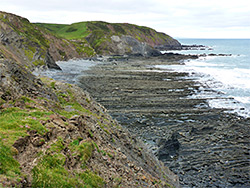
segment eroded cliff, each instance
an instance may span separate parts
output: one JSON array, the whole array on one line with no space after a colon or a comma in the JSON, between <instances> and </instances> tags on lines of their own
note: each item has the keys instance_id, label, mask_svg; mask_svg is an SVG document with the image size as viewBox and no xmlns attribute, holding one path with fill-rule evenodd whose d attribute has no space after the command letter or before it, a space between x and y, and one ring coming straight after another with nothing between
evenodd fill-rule
<instances>
[{"instance_id":1,"label":"eroded cliff","mask_svg":"<svg viewBox=\"0 0 250 188\"><path fill-rule=\"evenodd\" d=\"M106 113L106 109L91 98L88 93L76 86L60 82L47 78L38 78L30 71L37 67L60 68L55 64L55 60L85 57L96 53L86 41L71 41L60 38L30 23L27 19L12 14L0 12L0 18L0 98L0 187L179 187L178 177L170 171L150 153L143 143L121 126Z\"/></svg>"}]
</instances>

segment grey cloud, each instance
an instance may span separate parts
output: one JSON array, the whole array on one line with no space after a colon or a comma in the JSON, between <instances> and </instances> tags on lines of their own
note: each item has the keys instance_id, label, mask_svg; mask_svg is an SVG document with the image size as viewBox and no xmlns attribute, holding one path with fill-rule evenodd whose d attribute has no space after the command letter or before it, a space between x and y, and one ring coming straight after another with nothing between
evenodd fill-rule
<instances>
[{"instance_id":1,"label":"grey cloud","mask_svg":"<svg viewBox=\"0 0 250 188\"><path fill-rule=\"evenodd\" d=\"M68 1L56 0L41 0L37 1L23 0L2 0L6 2L8 1L8 4L13 4L13 6L18 6L25 10L50 11L73 11L94 12L107 12L111 14L119 12L123 13L124 12L136 12L147 11L147 7L151 7L154 2L149 0L141 0L137 1L129 0L124 1L122 0L72 0Z\"/></svg>"},{"instance_id":2,"label":"grey cloud","mask_svg":"<svg viewBox=\"0 0 250 188\"><path fill-rule=\"evenodd\" d=\"M1 0L1 8L7 7L11 10L16 10L12 13L23 13L19 16L24 16L35 22L43 21L44 22L55 22L64 23L65 21L70 22L93 20L100 20L114 22L129 22L156 28L190 28L190 32L194 27L197 30L203 31L207 29L213 29L239 27L241 31L249 29L250 25L249 19L250 15L250 9L238 3L221 0L211 0L204 2L196 0L183 1L179 0L170 1L164 0L83 0L41 0L37 1L25 0ZM227 6L217 6L220 5L224 5L223 2ZM234 5L237 5L236 10ZM242 2L244 0L237 0Z\"/></svg>"}]
</instances>

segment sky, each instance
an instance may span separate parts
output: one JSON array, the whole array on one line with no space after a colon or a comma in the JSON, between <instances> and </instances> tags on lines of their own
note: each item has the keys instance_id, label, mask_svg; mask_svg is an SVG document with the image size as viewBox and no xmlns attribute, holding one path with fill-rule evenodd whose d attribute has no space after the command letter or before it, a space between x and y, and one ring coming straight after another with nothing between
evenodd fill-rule
<instances>
[{"instance_id":1,"label":"sky","mask_svg":"<svg viewBox=\"0 0 250 188\"><path fill-rule=\"evenodd\" d=\"M250 0L0 0L0 11L10 12L28 19L32 22L56 23L69 24L84 21L103 21L115 23L130 23L150 27L160 32L166 33L175 38L250 38Z\"/></svg>"}]
</instances>

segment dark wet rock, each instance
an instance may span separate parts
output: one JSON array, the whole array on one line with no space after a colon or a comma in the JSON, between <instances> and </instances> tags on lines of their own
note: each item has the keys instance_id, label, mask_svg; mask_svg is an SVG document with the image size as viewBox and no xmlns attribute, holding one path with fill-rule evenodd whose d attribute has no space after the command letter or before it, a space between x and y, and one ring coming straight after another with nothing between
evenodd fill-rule
<instances>
[{"instance_id":1,"label":"dark wet rock","mask_svg":"<svg viewBox=\"0 0 250 188\"><path fill-rule=\"evenodd\" d=\"M232 54L213 54L215 53L205 54L206 53L198 55L200 57L213 56L232 56Z\"/></svg>"},{"instance_id":2,"label":"dark wet rock","mask_svg":"<svg viewBox=\"0 0 250 188\"><path fill-rule=\"evenodd\" d=\"M62 70L55 62L55 61L50 54L48 50L45 57L45 61L44 59L46 66L47 64L47 67L51 69Z\"/></svg>"},{"instance_id":3,"label":"dark wet rock","mask_svg":"<svg viewBox=\"0 0 250 188\"><path fill-rule=\"evenodd\" d=\"M183 55L183 54L168 52L170 53L165 53L159 56L160 57L167 59L165 60L171 59L173 61L178 60L176 61L180 60L191 59L196 59L200 56L196 55Z\"/></svg>"},{"instance_id":4,"label":"dark wet rock","mask_svg":"<svg viewBox=\"0 0 250 188\"><path fill-rule=\"evenodd\" d=\"M132 133L145 141L152 152L160 157L163 162L167 166L180 177L180 182L183 187L249 187L249 130L250 119L241 118L235 114L229 113L224 109L215 109L209 108L206 99L202 99L190 98L189 96L199 92L203 86L190 78L187 73L175 72L154 68L154 65L161 65L180 64L181 56L171 54L167 55L153 58L132 58L125 61L118 61L99 65L86 72L84 76L79 80L79 85L89 91L96 100L106 107L111 115L115 118ZM208 87L206 91L213 92Z\"/></svg>"},{"instance_id":5,"label":"dark wet rock","mask_svg":"<svg viewBox=\"0 0 250 188\"><path fill-rule=\"evenodd\" d=\"M171 138L167 140L161 138L158 144L159 149L158 150L157 155L159 159L163 161L170 160L173 158L177 158L179 154L180 143L179 142L177 138L177 133L173 133L175 134L172 134Z\"/></svg>"},{"instance_id":6,"label":"dark wet rock","mask_svg":"<svg viewBox=\"0 0 250 188\"><path fill-rule=\"evenodd\" d=\"M157 45L153 46L156 47L154 48L161 51L168 50L180 50L182 49L182 45L176 40L171 40L173 41L169 41L165 44Z\"/></svg>"},{"instance_id":7,"label":"dark wet rock","mask_svg":"<svg viewBox=\"0 0 250 188\"><path fill-rule=\"evenodd\" d=\"M211 50L213 49L207 46L194 44L195 45L183 45L181 46L181 50L208 50L206 49Z\"/></svg>"}]
</instances>

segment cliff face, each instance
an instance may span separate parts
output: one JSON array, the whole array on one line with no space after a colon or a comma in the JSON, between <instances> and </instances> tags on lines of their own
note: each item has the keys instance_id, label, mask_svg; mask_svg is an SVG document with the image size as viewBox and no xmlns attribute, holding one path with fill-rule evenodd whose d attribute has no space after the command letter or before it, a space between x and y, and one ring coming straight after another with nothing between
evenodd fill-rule
<instances>
[{"instance_id":1,"label":"cliff face","mask_svg":"<svg viewBox=\"0 0 250 188\"><path fill-rule=\"evenodd\" d=\"M8 13L0 12L0 53L2 57L15 60L15 61L24 65L29 68L33 68L37 66L48 66L49 68L53 68L60 69L55 63L55 61L60 60L65 60L70 59L74 57L78 58L91 56L95 54L91 47L87 43L83 44L83 42L72 42L65 39L61 39L38 27L30 23L27 19ZM85 44L85 48L81 47Z\"/></svg>"},{"instance_id":2,"label":"cliff face","mask_svg":"<svg viewBox=\"0 0 250 188\"><path fill-rule=\"evenodd\" d=\"M95 22L86 22L87 32L88 30L90 34L86 38L95 49L104 53L119 54L130 54L128 53L137 54L141 54L145 56L150 55L155 53L153 49L161 45L166 47L166 49L172 49L181 47L180 43L171 37L163 33L160 33L150 28L141 26L134 25L126 23L122 24L117 23Z\"/></svg>"},{"instance_id":3,"label":"cliff face","mask_svg":"<svg viewBox=\"0 0 250 188\"><path fill-rule=\"evenodd\" d=\"M177 177L159 162L156 158L152 156L143 143L125 130L114 120L106 113L106 109L97 103L85 92L76 86L59 82L46 78L37 78L24 67L12 61L6 60L0 60L0 120L1 124L0 129L0 186L7 187L118 187L168 187L179 186Z\"/></svg>"},{"instance_id":4,"label":"cliff face","mask_svg":"<svg viewBox=\"0 0 250 188\"><path fill-rule=\"evenodd\" d=\"M94 22L85 22L75 23L70 25L54 24L46 24L42 23L36 24L49 30L53 33L64 38L72 40L87 40L92 48L99 54L110 55L139 54L145 56L153 55L158 52L154 48L160 47L165 49L180 49L181 45L178 41L167 35L163 33L160 33L151 28L125 23L110 23L98 21Z\"/></svg>"},{"instance_id":5,"label":"cliff face","mask_svg":"<svg viewBox=\"0 0 250 188\"><path fill-rule=\"evenodd\" d=\"M179 187L178 177L155 158L147 149L143 143L124 129L106 113L106 109L92 99L87 92L74 85L58 82L48 78L38 78L29 71L38 66L46 66L50 68L58 68L54 61L68 58L89 56L95 52L86 39L71 41L60 38L43 29L33 25L26 19L12 14L0 12L0 122L0 187L174 187ZM134 42L134 38L126 37L126 42ZM143 45L136 41L138 46ZM113 37L116 42L118 38Z\"/></svg>"},{"instance_id":6,"label":"cliff face","mask_svg":"<svg viewBox=\"0 0 250 188\"><path fill-rule=\"evenodd\" d=\"M150 28L125 23L121 24L117 23L95 22L82 22L69 25L61 24L48 24L42 23L32 24L27 19L10 13L0 12L0 56L12 59L20 63L25 64L28 68L33 68L37 66L46 66L50 68L60 69L54 62L60 60L67 60L73 58L91 57L97 54L102 55L128 55L133 54L145 56L150 56L159 55L160 53L157 48L166 50L171 49L180 49L181 45L178 41L163 33L160 33Z\"/></svg>"}]
</instances>

